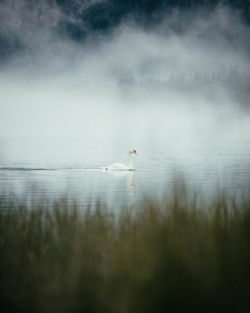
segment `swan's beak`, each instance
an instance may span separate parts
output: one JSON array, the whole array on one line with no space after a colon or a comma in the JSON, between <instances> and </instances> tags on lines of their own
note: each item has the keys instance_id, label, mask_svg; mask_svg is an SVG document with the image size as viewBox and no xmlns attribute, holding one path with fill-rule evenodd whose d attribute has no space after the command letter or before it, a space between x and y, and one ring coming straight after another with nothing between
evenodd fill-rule
<instances>
[{"instance_id":1,"label":"swan's beak","mask_svg":"<svg viewBox=\"0 0 250 313\"><path fill-rule=\"evenodd\" d=\"M134 149L128 152L131 154L133 154L138 155L137 151Z\"/></svg>"}]
</instances>

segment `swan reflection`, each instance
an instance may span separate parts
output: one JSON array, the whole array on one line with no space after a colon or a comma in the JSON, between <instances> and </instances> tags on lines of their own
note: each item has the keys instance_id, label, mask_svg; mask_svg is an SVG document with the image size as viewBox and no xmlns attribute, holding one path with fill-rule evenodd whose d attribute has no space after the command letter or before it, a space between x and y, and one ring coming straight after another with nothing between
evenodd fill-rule
<instances>
[{"instance_id":1,"label":"swan reflection","mask_svg":"<svg viewBox=\"0 0 250 313\"><path fill-rule=\"evenodd\" d=\"M113 176L115 178L119 178L126 177L126 183L127 191L128 195L134 195L136 192L136 186L134 180L134 171L107 171L108 174Z\"/></svg>"},{"instance_id":2,"label":"swan reflection","mask_svg":"<svg viewBox=\"0 0 250 313\"><path fill-rule=\"evenodd\" d=\"M134 182L134 172L129 172L127 176L127 191L129 195L134 195L136 192L136 186Z\"/></svg>"}]
</instances>

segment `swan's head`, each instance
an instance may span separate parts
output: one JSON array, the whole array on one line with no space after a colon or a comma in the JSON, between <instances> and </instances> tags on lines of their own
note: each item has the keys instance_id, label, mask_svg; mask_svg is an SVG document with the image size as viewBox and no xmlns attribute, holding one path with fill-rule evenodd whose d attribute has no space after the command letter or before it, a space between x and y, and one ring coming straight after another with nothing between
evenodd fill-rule
<instances>
[{"instance_id":1,"label":"swan's head","mask_svg":"<svg viewBox=\"0 0 250 313\"><path fill-rule=\"evenodd\" d=\"M137 151L134 149L132 150L131 151L130 149L129 154L133 155L132 154L138 155Z\"/></svg>"}]
</instances>

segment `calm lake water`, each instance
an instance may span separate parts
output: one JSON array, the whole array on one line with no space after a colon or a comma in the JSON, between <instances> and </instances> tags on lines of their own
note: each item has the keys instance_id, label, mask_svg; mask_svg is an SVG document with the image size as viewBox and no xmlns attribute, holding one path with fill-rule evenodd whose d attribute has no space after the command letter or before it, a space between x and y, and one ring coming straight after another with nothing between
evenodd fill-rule
<instances>
[{"instance_id":1,"label":"calm lake water","mask_svg":"<svg viewBox=\"0 0 250 313\"><path fill-rule=\"evenodd\" d=\"M206 146L192 143L178 144L168 143L160 148L145 146L136 147L139 153L138 157L134 157L136 172L113 172L99 169L114 162L127 163L127 150L111 151L103 149L95 153L93 149L82 149L81 142L71 142L41 141L25 141L2 142L0 157L0 193L7 198L10 193L20 198L24 197L27 201L39 200L44 195L52 201L66 195L70 201L76 201L82 205L90 203L94 204L98 200L103 200L115 209L124 204L130 204L142 199L146 193L158 197L165 193L171 193L176 183L185 181L187 190L203 192L206 197L214 194L219 190L226 190L232 193L240 194L249 191L250 181L250 141L234 142Z\"/></svg>"}]
</instances>

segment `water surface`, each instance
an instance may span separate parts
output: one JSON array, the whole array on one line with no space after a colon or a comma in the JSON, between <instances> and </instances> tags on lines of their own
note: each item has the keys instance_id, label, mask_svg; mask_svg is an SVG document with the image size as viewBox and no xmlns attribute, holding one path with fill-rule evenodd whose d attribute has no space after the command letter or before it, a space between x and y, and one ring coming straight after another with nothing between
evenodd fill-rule
<instances>
[{"instance_id":1,"label":"water surface","mask_svg":"<svg viewBox=\"0 0 250 313\"><path fill-rule=\"evenodd\" d=\"M214 195L218 190L226 190L233 194L239 194L248 190L250 185L250 141L224 143L220 146L207 146L193 143L179 144L167 143L159 149L145 145L138 148L139 156L134 158L136 170L132 172L105 171L100 168L115 162L127 163L127 151L102 151L102 153L93 153L94 149L83 149L80 141L70 142L60 142L51 140L41 141L19 141L2 143L0 169L0 193L6 197L10 194L33 201L45 196L52 201L66 195L70 201L76 201L82 205L93 204L98 200L104 201L115 209L119 209L122 205L134 203L149 194L155 197L160 197L165 193L171 193L176 183L185 182L187 191L198 191L206 196Z\"/></svg>"}]
</instances>

